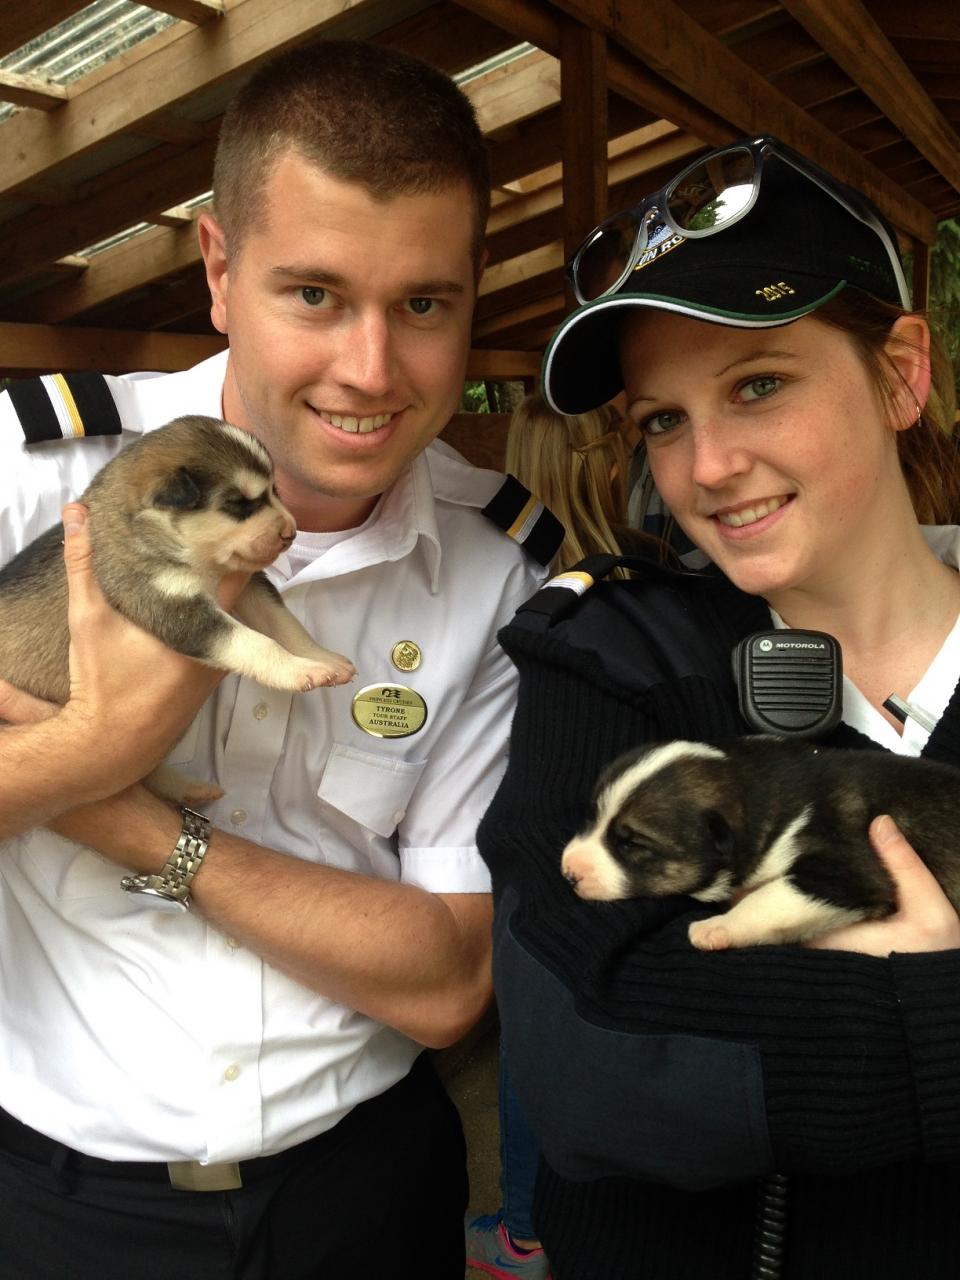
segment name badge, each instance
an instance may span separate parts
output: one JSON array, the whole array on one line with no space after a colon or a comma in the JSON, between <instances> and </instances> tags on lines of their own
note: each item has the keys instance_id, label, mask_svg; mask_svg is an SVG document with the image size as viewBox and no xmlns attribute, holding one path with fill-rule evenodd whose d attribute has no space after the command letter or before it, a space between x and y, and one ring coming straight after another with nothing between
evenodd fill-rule
<instances>
[{"instance_id":1,"label":"name badge","mask_svg":"<svg viewBox=\"0 0 960 1280\"><path fill-rule=\"evenodd\" d=\"M365 686L354 695L351 708L353 720L361 730L374 737L389 738L410 736L418 732L425 724L428 714L426 704L421 695L408 686L394 683L380 683Z\"/></svg>"}]
</instances>

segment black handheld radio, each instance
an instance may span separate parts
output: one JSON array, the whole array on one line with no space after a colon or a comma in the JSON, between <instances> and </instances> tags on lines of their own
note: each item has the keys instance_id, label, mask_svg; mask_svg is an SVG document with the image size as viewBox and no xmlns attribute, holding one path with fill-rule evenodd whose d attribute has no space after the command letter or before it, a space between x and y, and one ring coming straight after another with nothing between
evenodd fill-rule
<instances>
[{"instance_id":1,"label":"black handheld radio","mask_svg":"<svg viewBox=\"0 0 960 1280\"><path fill-rule=\"evenodd\" d=\"M806 737L816 737L830 732L839 723L842 707L842 658L839 644L833 636L817 631L777 629L750 634L738 643L732 655L741 713L751 727L761 733Z\"/></svg>"}]
</instances>

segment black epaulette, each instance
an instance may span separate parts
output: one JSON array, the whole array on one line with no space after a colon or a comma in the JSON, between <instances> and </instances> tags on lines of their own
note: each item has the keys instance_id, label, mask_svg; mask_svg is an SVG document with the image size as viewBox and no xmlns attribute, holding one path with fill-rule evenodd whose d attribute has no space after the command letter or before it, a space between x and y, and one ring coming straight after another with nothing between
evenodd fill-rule
<instances>
[{"instance_id":1,"label":"black epaulette","mask_svg":"<svg viewBox=\"0 0 960 1280\"><path fill-rule=\"evenodd\" d=\"M483 514L516 541L543 566L548 565L560 548L564 537L564 527L554 514L512 475L507 475L497 493L482 510Z\"/></svg>"},{"instance_id":2,"label":"black epaulette","mask_svg":"<svg viewBox=\"0 0 960 1280\"><path fill-rule=\"evenodd\" d=\"M90 436L120 435L122 429L120 416L106 380L100 373L57 373L11 383L8 392L27 445L63 439L74 439Z\"/></svg>"},{"instance_id":3,"label":"black epaulette","mask_svg":"<svg viewBox=\"0 0 960 1280\"><path fill-rule=\"evenodd\" d=\"M645 556L604 554L596 554L585 558L570 568L551 578L532 597L519 607L518 612L540 615L546 628L551 626L573 610L583 595L604 579L616 568L627 568L645 579L676 583L680 580L705 577L698 571L688 570L679 565L669 565Z\"/></svg>"},{"instance_id":4,"label":"black epaulette","mask_svg":"<svg viewBox=\"0 0 960 1280\"><path fill-rule=\"evenodd\" d=\"M545 582L539 591L517 609L517 613L540 613L549 627L572 611L582 596L617 568L628 568L648 580L653 579L668 582L704 576L698 572L669 564L664 564L644 556L605 556L589 556Z\"/></svg>"},{"instance_id":5,"label":"black epaulette","mask_svg":"<svg viewBox=\"0 0 960 1280\"><path fill-rule=\"evenodd\" d=\"M541 639L557 626L570 650L584 656L620 688L646 691L666 674L669 679L707 678L736 698L731 657L734 647L744 636L770 627L769 607L761 597L746 595L711 565L696 571L645 556L594 555L553 578L519 608L513 622L499 634L506 651L536 653ZM604 583L605 578L618 566L632 571L631 578Z\"/></svg>"}]
</instances>

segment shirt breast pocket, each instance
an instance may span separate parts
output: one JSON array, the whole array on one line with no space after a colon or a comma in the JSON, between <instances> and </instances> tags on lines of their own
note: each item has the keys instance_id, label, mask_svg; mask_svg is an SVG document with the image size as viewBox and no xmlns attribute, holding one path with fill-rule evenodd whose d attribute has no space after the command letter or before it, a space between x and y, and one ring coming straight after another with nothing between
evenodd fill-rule
<instances>
[{"instance_id":1,"label":"shirt breast pocket","mask_svg":"<svg viewBox=\"0 0 960 1280\"><path fill-rule=\"evenodd\" d=\"M365 751L342 744L334 744L321 777L317 794L320 801L338 814L384 838L389 838L403 819L411 796L426 766L427 760L412 761Z\"/></svg>"}]
</instances>

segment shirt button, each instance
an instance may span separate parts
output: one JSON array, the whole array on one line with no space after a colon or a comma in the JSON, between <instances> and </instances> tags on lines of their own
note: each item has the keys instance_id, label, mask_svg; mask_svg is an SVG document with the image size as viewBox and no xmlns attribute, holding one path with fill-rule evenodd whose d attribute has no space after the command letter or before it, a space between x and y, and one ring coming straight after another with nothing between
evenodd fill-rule
<instances>
[{"instance_id":1,"label":"shirt button","mask_svg":"<svg viewBox=\"0 0 960 1280\"><path fill-rule=\"evenodd\" d=\"M235 950L239 949L241 944L236 938L230 937L226 937L225 940L226 944L231 950Z\"/></svg>"},{"instance_id":2,"label":"shirt button","mask_svg":"<svg viewBox=\"0 0 960 1280\"><path fill-rule=\"evenodd\" d=\"M236 1080L240 1073L240 1068L237 1064L232 1064L227 1067L223 1073L224 1080L228 1082L232 1082Z\"/></svg>"},{"instance_id":3,"label":"shirt button","mask_svg":"<svg viewBox=\"0 0 960 1280\"><path fill-rule=\"evenodd\" d=\"M253 717L259 721L265 719L268 715L270 710L269 705L264 702L260 702L253 707Z\"/></svg>"},{"instance_id":4,"label":"shirt button","mask_svg":"<svg viewBox=\"0 0 960 1280\"><path fill-rule=\"evenodd\" d=\"M392 819L395 824L399 824L405 816L406 811L403 808L393 812Z\"/></svg>"},{"instance_id":5,"label":"shirt button","mask_svg":"<svg viewBox=\"0 0 960 1280\"><path fill-rule=\"evenodd\" d=\"M243 825L248 820L248 814L246 810L239 808L230 813L230 820L231 824L238 827Z\"/></svg>"}]
</instances>

